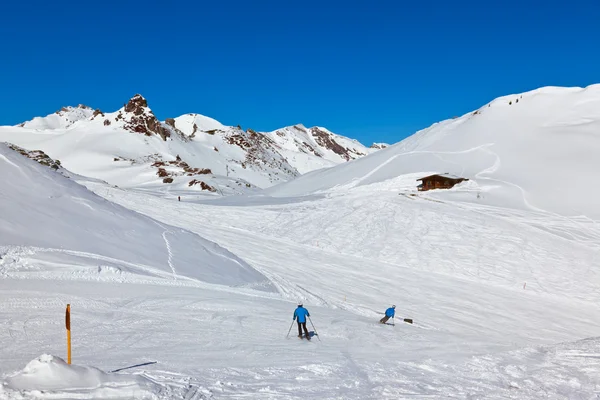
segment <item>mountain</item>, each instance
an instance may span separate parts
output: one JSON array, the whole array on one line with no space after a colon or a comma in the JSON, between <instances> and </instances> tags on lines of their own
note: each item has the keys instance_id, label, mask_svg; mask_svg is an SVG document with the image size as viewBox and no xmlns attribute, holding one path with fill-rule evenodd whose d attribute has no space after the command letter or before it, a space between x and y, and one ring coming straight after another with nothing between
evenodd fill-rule
<instances>
[{"instance_id":1,"label":"mountain","mask_svg":"<svg viewBox=\"0 0 600 400\"><path fill-rule=\"evenodd\" d=\"M275 196L296 196L319 192L341 192L354 188L358 189L377 184L405 193L417 194L417 179L431 174L448 173L470 179L451 190L427 192L422 195L518 209L600 219L600 210L597 206L600 190L592 182L596 182L596 173L600 168L600 103L600 85L593 85L586 88L569 88L547 87L521 94L501 97L461 117L437 123L396 144L356 161L327 170L311 172L293 181L270 188L265 193Z\"/></svg>"},{"instance_id":2,"label":"mountain","mask_svg":"<svg viewBox=\"0 0 600 400\"><path fill-rule=\"evenodd\" d=\"M308 128L298 125L266 133L224 125L213 119L197 114L189 114L159 122L143 96L135 95L119 110L109 113L82 105L75 107L66 107L48 116L23 123L16 127L0 127L0 141L7 141L31 150L42 150L53 158L61 161L66 168L80 175L103 180L120 187L158 190L174 194L212 193L221 195L246 193L294 179L303 173L332 166L361 157L373 151L358 142L335 134L323 128Z\"/></svg>"}]
</instances>

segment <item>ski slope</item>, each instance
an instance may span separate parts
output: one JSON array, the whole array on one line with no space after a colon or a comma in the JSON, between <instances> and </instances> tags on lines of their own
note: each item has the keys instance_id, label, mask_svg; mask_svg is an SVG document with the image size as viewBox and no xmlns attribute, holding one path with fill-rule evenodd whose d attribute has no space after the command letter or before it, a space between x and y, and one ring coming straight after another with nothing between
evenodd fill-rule
<instances>
[{"instance_id":1,"label":"ski slope","mask_svg":"<svg viewBox=\"0 0 600 400\"><path fill-rule=\"evenodd\" d=\"M423 210L453 219L444 225L431 227L438 234L425 249L459 234L473 248L463 247L458 255L431 252L419 260L429 260L430 268L423 268L400 261L384 261L359 254L346 254L353 244L357 249L368 247L351 232L359 225L350 218L346 227L337 226L337 243L346 243L345 249L330 248L332 242L315 241L313 230L296 231L293 239L282 234L286 229L273 230L272 219L291 228L301 216L316 215L303 226L324 229L341 215L333 213L342 203L341 199L307 198L282 203L279 199L261 198L263 204L204 202L169 202L169 207L157 208L166 201L156 196L112 188L93 181L87 186L106 194L107 199L197 233L223 245L265 274L279 293L204 287L201 291L191 287L161 288L160 294L147 285L127 284L126 295L109 284L78 283L70 288L58 290L63 303L70 300L74 310L81 309L81 349L98 346L98 350L84 350L85 363L105 370L157 361L134 372L160 383L163 393L202 393L203 398L410 398L414 396L501 398L571 398L580 394L593 396L599 381L594 354L600 314L597 304L597 276L593 274L594 259L585 260L589 275L576 270L560 285L560 277L567 275L573 261L560 254L570 246L594 258L593 250L537 228L527 228L525 220L481 212L456 212L454 204L409 199L389 190L355 191L344 200L355 206L354 215L368 215L367 200L380 199L379 210L384 204L399 216L414 204ZM304 299L322 342L285 339L296 299ZM16 288L9 293L17 308L46 301L48 309L61 315L61 301L42 300L47 282L28 282L29 295ZM473 250L483 266L478 277L461 271L469 266L454 259L453 269L434 268ZM382 326L376 323L389 303L396 303L398 316L414 318L415 325ZM411 227L387 213L371 231L391 231L398 226ZM14 322L14 337L27 330L28 321ZM22 367L19 356L8 357L14 371ZM542 250L537 263L530 262L528 252ZM64 348L58 331L52 354ZM494 242L478 250L475 237ZM123 310L117 322L109 321L113 309ZM399 243L394 250L400 254L409 243ZM101 332L93 331L99 321L107 325ZM50 312L42 310L33 317L34 322ZM429 236L426 232L417 231L412 239ZM511 250L496 255L497 250L512 244ZM51 285L53 297L61 284ZM151 337L160 338L160 351ZM526 237L533 249L519 241ZM39 355L29 350L27 360ZM120 354L106 359L108 351ZM104 299L100 305L88 299ZM125 321L142 321L131 326Z\"/></svg>"},{"instance_id":2,"label":"ski slope","mask_svg":"<svg viewBox=\"0 0 600 400\"><path fill-rule=\"evenodd\" d=\"M422 398L445 399L590 399L598 397L600 379L598 347L600 327L599 287L600 231L590 200L572 199L573 194L534 183L543 178L535 168L519 170L519 177L507 175L518 166L534 165L550 151L546 143L537 152L511 153L501 131L491 134L513 106L540 101L574 107L569 122L591 113L583 101L594 104L598 87L585 89L546 89L517 96L521 101L508 106L497 99L479 113L444 122L391 147L331 169L309 173L293 181L255 194L212 199L188 196L179 201L150 186L145 190L118 187L61 169L54 171L1 146L0 154L0 396L9 399L250 399L403 399ZM461 171L471 180L447 191L416 192L416 178L450 165L459 162ZM302 301L312 314L308 327L318 335L310 342L296 338L292 315L297 302ZM572 153L548 167L586 176L586 166L596 163L594 155ZM65 365L64 310L67 303L72 309L73 366ZM514 149L530 140L527 135L550 132L536 121L522 135L512 135ZM593 148L596 137L576 123L560 133L581 138ZM470 129L470 118L487 118L498 107L498 119L481 130ZM395 327L376 323L389 305L397 304ZM477 146L481 134L499 158L465 145ZM577 181L552 187L564 188L572 184L592 197L593 191ZM565 150L584 148L577 140L564 145ZM413 318L414 324L403 323L401 318ZM561 116L558 105L552 118Z\"/></svg>"}]
</instances>

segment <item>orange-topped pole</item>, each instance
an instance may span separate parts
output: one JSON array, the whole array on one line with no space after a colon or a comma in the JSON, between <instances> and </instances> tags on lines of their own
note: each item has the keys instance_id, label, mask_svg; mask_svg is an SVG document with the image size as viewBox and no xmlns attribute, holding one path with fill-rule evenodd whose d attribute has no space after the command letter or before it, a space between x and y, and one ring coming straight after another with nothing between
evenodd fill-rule
<instances>
[{"instance_id":1,"label":"orange-topped pole","mask_svg":"<svg viewBox=\"0 0 600 400\"><path fill-rule=\"evenodd\" d=\"M71 365L71 339L70 318L70 304L67 304L66 313L66 320L67 340L67 363Z\"/></svg>"}]
</instances>

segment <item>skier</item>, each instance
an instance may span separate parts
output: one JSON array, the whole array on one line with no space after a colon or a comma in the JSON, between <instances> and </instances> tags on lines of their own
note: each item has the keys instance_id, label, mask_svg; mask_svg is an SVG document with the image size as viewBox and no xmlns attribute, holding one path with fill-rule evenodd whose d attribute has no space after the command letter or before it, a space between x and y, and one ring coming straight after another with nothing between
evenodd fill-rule
<instances>
[{"instance_id":1,"label":"skier","mask_svg":"<svg viewBox=\"0 0 600 400\"><path fill-rule=\"evenodd\" d=\"M310 341L310 336L306 326L306 320L310 315L307 309L303 307L303 303L299 301L298 306L293 315L293 319L295 322L297 318L298 330L299 334L298 335L299 338L302 338L302 328L304 329L305 337Z\"/></svg>"},{"instance_id":2,"label":"skier","mask_svg":"<svg viewBox=\"0 0 600 400\"><path fill-rule=\"evenodd\" d=\"M385 323L390 319L388 318L394 318L395 314L395 310L396 306L394 305L393 305L385 311L385 315L380 321L380 323L384 324Z\"/></svg>"}]
</instances>

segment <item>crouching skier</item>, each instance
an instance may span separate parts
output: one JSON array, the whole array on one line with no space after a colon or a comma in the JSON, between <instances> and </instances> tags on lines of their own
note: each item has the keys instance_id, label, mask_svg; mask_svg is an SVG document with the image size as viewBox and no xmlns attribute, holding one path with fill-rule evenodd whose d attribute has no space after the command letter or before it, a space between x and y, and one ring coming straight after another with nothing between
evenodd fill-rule
<instances>
[{"instance_id":1,"label":"crouching skier","mask_svg":"<svg viewBox=\"0 0 600 400\"><path fill-rule=\"evenodd\" d=\"M305 336L310 341L310 336L306 326L306 320L310 315L307 309L303 307L303 303L299 302L298 306L294 313L293 318L295 322L297 319L298 329L298 337L302 339L302 329L304 330Z\"/></svg>"},{"instance_id":2,"label":"crouching skier","mask_svg":"<svg viewBox=\"0 0 600 400\"><path fill-rule=\"evenodd\" d=\"M396 306L395 305L391 305L393 306L389 308L385 311L385 315L380 321L380 323L384 324L385 323L390 319L388 318L394 318L395 314L395 310Z\"/></svg>"}]
</instances>

